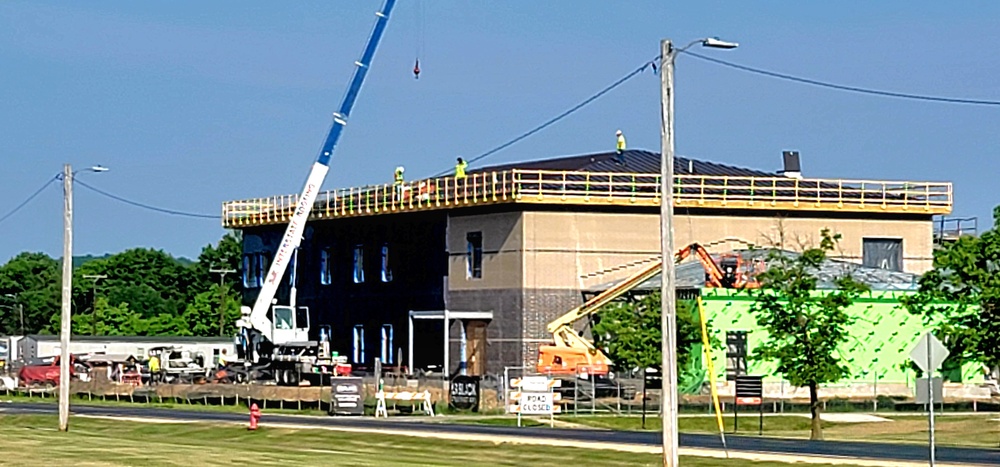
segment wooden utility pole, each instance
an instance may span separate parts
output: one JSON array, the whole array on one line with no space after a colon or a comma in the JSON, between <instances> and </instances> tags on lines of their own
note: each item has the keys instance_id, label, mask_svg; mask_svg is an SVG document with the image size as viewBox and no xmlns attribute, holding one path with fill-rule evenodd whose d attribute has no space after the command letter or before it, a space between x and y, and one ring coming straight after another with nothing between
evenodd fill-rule
<instances>
[{"instance_id":1,"label":"wooden utility pole","mask_svg":"<svg viewBox=\"0 0 1000 467\"><path fill-rule=\"evenodd\" d=\"M216 273L220 275L220 305L219 312L220 316L219 329L219 335L224 337L225 313L225 306L226 300L224 279L227 274L238 272L233 269L210 269L210 273Z\"/></svg>"},{"instance_id":2,"label":"wooden utility pole","mask_svg":"<svg viewBox=\"0 0 1000 467\"><path fill-rule=\"evenodd\" d=\"M83 275L82 277L85 279L89 279L93 280L92 299L92 330L91 335L96 337L97 333L97 325L96 302L96 296L97 282L102 279L106 279L108 275Z\"/></svg>"},{"instance_id":3,"label":"wooden utility pole","mask_svg":"<svg viewBox=\"0 0 1000 467\"><path fill-rule=\"evenodd\" d=\"M73 195L72 191L73 183L73 173L70 164L65 164L63 176L64 200L64 234L61 309L60 346L59 417L59 430L64 432L68 431L69 419L70 371L70 355L69 348L70 344L72 285L72 236L73 232L72 219Z\"/></svg>"},{"instance_id":4,"label":"wooden utility pole","mask_svg":"<svg viewBox=\"0 0 1000 467\"><path fill-rule=\"evenodd\" d=\"M674 105L673 82L675 52L670 40L662 40L661 45L660 68L661 72L661 212L660 216L662 268L661 287L661 321L662 343L661 391L663 466L676 467L679 461L678 454L679 437L677 428L678 414L675 285L673 210L674 135Z\"/></svg>"}]
</instances>

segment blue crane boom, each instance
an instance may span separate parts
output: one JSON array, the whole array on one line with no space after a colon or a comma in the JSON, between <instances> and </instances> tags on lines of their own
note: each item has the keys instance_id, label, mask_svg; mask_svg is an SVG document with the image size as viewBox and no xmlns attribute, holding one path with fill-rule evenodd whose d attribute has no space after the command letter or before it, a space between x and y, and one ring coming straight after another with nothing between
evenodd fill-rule
<instances>
[{"instance_id":1,"label":"blue crane boom","mask_svg":"<svg viewBox=\"0 0 1000 467\"><path fill-rule=\"evenodd\" d=\"M316 198L328 171L332 154L345 127L388 21L396 0L385 0L381 10L376 13L376 22L360 59L356 61L353 75L338 111L333 114L333 122L316 161L312 167L281 242L252 309L244 306L238 326L248 332L261 335L268 341L274 344L279 344L273 335L271 319L266 315L295 250L301 242L303 230Z\"/></svg>"}]
</instances>

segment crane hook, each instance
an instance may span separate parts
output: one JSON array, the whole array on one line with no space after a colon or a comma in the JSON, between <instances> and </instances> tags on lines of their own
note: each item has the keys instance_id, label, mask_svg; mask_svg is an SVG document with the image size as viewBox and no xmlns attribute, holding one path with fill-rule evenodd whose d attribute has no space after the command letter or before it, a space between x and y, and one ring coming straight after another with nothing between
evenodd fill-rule
<instances>
[{"instance_id":1,"label":"crane hook","mask_svg":"<svg viewBox=\"0 0 1000 467\"><path fill-rule=\"evenodd\" d=\"M419 65L419 59L417 59L413 70L414 75L415 79L419 79L420 70Z\"/></svg>"}]
</instances>

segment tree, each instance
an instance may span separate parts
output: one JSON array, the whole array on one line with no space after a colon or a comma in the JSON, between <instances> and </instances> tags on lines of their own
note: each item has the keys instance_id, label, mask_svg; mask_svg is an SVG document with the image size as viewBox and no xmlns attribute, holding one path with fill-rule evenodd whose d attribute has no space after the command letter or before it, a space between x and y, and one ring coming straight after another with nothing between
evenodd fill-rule
<instances>
[{"instance_id":1,"label":"tree","mask_svg":"<svg viewBox=\"0 0 1000 467\"><path fill-rule=\"evenodd\" d=\"M240 292L242 285L240 278L242 251L242 240L239 231L229 231L219 241L216 245L206 245L199 256L197 261L193 266L197 283L197 289L201 291L219 283L218 275L210 272L211 269L230 269L238 272L225 275L225 282L230 288Z\"/></svg>"},{"instance_id":2,"label":"tree","mask_svg":"<svg viewBox=\"0 0 1000 467\"><path fill-rule=\"evenodd\" d=\"M193 335L200 336L214 336L219 334L220 311L219 304L220 295L219 286L215 285L214 287L197 295L192 303L188 304L182 316L182 320ZM223 319L225 326L223 330L224 335L235 335L235 323L240 314L239 307L239 300L230 294L226 294Z\"/></svg>"},{"instance_id":3,"label":"tree","mask_svg":"<svg viewBox=\"0 0 1000 467\"><path fill-rule=\"evenodd\" d=\"M619 370L628 372L640 370L645 380L645 369L649 367L659 368L661 364L661 344L662 340L661 323L661 307L660 292L656 291L637 300L625 302L612 303L602 308L598 313L592 331L596 346L608 356ZM692 356L690 351L694 344L701 342L701 329L690 301L679 301L677 308L677 345L678 367L684 367ZM643 427L645 427L645 384L643 384Z\"/></svg>"},{"instance_id":4,"label":"tree","mask_svg":"<svg viewBox=\"0 0 1000 467\"><path fill-rule=\"evenodd\" d=\"M919 292L915 296L907 297L904 303L910 312L922 316L928 324L934 323L938 336L942 338L952 354L949 359L964 363L976 361L995 369L1000 365L1000 205L994 209L994 226L977 237L966 235L934 252L934 268L921 276Z\"/></svg>"},{"instance_id":5,"label":"tree","mask_svg":"<svg viewBox=\"0 0 1000 467\"><path fill-rule=\"evenodd\" d=\"M229 232L215 245L205 246L197 262L176 258L160 250L136 248L109 255L74 258L72 301L72 332L84 335L219 335L220 299L224 305L225 332L235 332L234 323L238 315L240 282L238 273L227 275L223 293L219 289L218 277L208 271L213 268L239 269L242 247L238 232ZM25 333L57 333L60 328L61 304L61 266L59 261L41 253L22 253L0 267L0 334L15 334L21 331L19 314L9 310L23 305ZM93 282L83 277L87 275L105 275L95 292Z\"/></svg>"},{"instance_id":6,"label":"tree","mask_svg":"<svg viewBox=\"0 0 1000 467\"><path fill-rule=\"evenodd\" d=\"M19 304L23 309L26 333L31 334L48 331L49 317L59 312L61 299L61 273L60 264L54 259L42 253L25 253L18 255L0 267L0 296L14 295L15 299L4 304ZM0 321L0 333L15 334L20 333L20 316L15 322L13 314L7 314L8 319Z\"/></svg>"},{"instance_id":7,"label":"tree","mask_svg":"<svg viewBox=\"0 0 1000 467\"><path fill-rule=\"evenodd\" d=\"M846 312L860 294L867 290L867 286L856 281L847 274L837 278L834 291L818 293L816 272L835 248L840 236L823 229L819 247L805 249L801 254L791 255L776 249L770 251L768 257L768 270L758 275L762 288L752 292L755 299L750 311L768 335L750 357L756 361L776 361L778 371L795 386L809 387L812 424L811 439L822 439L818 390L820 384L835 382L851 374L849 368L841 362L836 349L847 342L849 326L855 321Z\"/></svg>"}]
</instances>

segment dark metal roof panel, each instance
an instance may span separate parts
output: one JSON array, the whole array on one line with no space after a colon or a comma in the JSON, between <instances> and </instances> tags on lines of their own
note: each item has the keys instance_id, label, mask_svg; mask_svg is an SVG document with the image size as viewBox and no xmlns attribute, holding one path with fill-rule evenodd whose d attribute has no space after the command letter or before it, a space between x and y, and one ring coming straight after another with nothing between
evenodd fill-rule
<instances>
[{"instance_id":1,"label":"dark metal roof panel","mask_svg":"<svg viewBox=\"0 0 1000 467\"><path fill-rule=\"evenodd\" d=\"M616 162L616 152L607 152L532 161L527 161L491 166L470 170L470 173L476 172L502 171L511 169L622 173L645 173L656 174L660 173L661 158L659 153L643 150L624 150L625 161L624 165ZM684 157L675 157L674 169L676 174L687 174L719 176L774 177L778 174L763 171Z\"/></svg>"}]
</instances>

